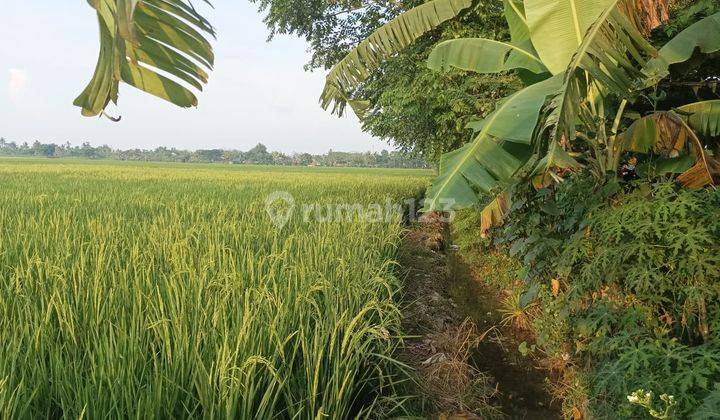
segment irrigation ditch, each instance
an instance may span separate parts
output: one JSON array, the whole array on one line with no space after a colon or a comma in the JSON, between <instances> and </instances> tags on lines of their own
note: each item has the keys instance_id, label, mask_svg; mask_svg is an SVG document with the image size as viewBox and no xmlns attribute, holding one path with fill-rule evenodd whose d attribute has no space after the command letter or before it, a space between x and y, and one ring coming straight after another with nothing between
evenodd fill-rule
<instances>
[{"instance_id":1,"label":"irrigation ditch","mask_svg":"<svg viewBox=\"0 0 720 420\"><path fill-rule=\"evenodd\" d=\"M419 410L430 418L451 419L509 418L514 419L561 419L558 400L554 402L548 390L549 380L545 371L538 368L533 360L522 355L518 350L519 344L528 339L510 326L502 326L499 312L500 292L484 285L454 245L447 224L436 215L430 214L411 225L404 239L399 258L404 285L403 308L403 328L408 335L399 357L413 369L421 398Z\"/></svg>"}]
</instances>

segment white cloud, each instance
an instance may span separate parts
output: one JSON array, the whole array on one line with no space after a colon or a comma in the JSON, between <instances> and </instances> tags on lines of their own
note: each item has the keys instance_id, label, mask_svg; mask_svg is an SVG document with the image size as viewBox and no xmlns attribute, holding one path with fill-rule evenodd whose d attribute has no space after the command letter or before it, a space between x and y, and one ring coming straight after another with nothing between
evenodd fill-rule
<instances>
[{"instance_id":1,"label":"white cloud","mask_svg":"<svg viewBox=\"0 0 720 420\"><path fill-rule=\"evenodd\" d=\"M14 101L22 92L26 86L28 81L27 72L21 69L9 69L10 77L8 85L8 90L10 99Z\"/></svg>"}]
</instances>

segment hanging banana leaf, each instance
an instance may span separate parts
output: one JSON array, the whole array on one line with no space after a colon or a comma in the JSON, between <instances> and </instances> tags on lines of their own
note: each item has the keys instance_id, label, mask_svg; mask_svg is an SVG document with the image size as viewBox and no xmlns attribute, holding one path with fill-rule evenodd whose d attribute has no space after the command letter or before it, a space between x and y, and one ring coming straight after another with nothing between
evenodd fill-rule
<instances>
[{"instance_id":1,"label":"hanging banana leaf","mask_svg":"<svg viewBox=\"0 0 720 420\"><path fill-rule=\"evenodd\" d=\"M484 74L489 74L518 69L526 70L535 75L550 73L538 56L532 44L524 13L524 8L522 2L515 0L505 0L505 14L510 27L512 39L511 43L481 38L464 38L445 41L435 46L428 59L427 64L430 69L443 71L453 68ZM527 77L528 85L547 78L548 77Z\"/></svg>"},{"instance_id":2,"label":"hanging banana leaf","mask_svg":"<svg viewBox=\"0 0 720 420\"><path fill-rule=\"evenodd\" d=\"M546 102L547 97L552 95L561 87L562 79L561 75L528 87L509 97L499 104L498 108L484 120L481 131L472 142L459 149L443 155L440 163L439 174L428 191L424 210L428 211L466 208L480 203L478 192L490 193L510 181L520 168L524 166L533 154L532 139L535 132L540 112Z\"/></svg>"},{"instance_id":3,"label":"hanging banana leaf","mask_svg":"<svg viewBox=\"0 0 720 420\"><path fill-rule=\"evenodd\" d=\"M504 8L505 12L504 14L509 26L512 42L517 45L525 42L530 41L530 32L525 14L524 3L520 0L504 0Z\"/></svg>"},{"instance_id":4,"label":"hanging banana leaf","mask_svg":"<svg viewBox=\"0 0 720 420\"><path fill-rule=\"evenodd\" d=\"M707 101L692 103L678 108L678 111L684 115L687 115L687 122L690 127L698 133L704 136L711 137L716 137L720 136L720 100L714 100L712 101Z\"/></svg>"},{"instance_id":5,"label":"hanging banana leaf","mask_svg":"<svg viewBox=\"0 0 720 420\"><path fill-rule=\"evenodd\" d=\"M120 81L182 107L196 106L197 99L191 88L201 90L208 79L207 71L213 69L214 55L208 37L215 37L214 28L199 14L188 0L94 0L88 2L96 11L100 29L100 54L93 78L74 104L82 109L82 114L86 116L100 115L111 101L117 104Z\"/></svg>"},{"instance_id":6,"label":"hanging banana leaf","mask_svg":"<svg viewBox=\"0 0 720 420\"><path fill-rule=\"evenodd\" d=\"M669 74L669 67L674 64L682 63L690 59L694 52L698 49L701 53L708 54L720 51L720 13L716 13L693 24L680 33L667 43L659 50L657 58L650 61L647 65L645 72L648 76L648 86L655 84Z\"/></svg>"},{"instance_id":7,"label":"hanging banana leaf","mask_svg":"<svg viewBox=\"0 0 720 420\"><path fill-rule=\"evenodd\" d=\"M512 63L521 63L526 60L525 56L528 52L534 57L539 58L530 38L530 32L525 14L524 3L520 0L504 0L504 14L510 30L512 45L521 49L521 51L511 50L505 62ZM525 85L530 85L550 77L550 72L547 70L538 76L538 73L531 71L525 71L520 64L519 68L518 75ZM543 68L546 68L543 63Z\"/></svg>"},{"instance_id":8,"label":"hanging banana leaf","mask_svg":"<svg viewBox=\"0 0 720 420\"><path fill-rule=\"evenodd\" d=\"M588 29L613 2L612 0L525 0L524 4L527 21L533 44L545 66L554 74L561 73L565 71L582 42Z\"/></svg>"},{"instance_id":9,"label":"hanging banana leaf","mask_svg":"<svg viewBox=\"0 0 720 420\"><path fill-rule=\"evenodd\" d=\"M714 156L709 156L700 140L694 132L691 125L683 120L683 116L671 111L662 111L653 113L634 122L622 136L621 146L624 150L642 153L647 153L651 151L662 159L661 170L675 171L686 160L684 156L694 156L692 167L685 171L678 177L678 181L689 188L700 188L714 184L714 177L720 175L720 163ZM708 127L703 125L701 119L696 119L700 127ZM692 114L691 119L698 114ZM700 104L699 109L705 108Z\"/></svg>"},{"instance_id":10,"label":"hanging banana leaf","mask_svg":"<svg viewBox=\"0 0 720 420\"><path fill-rule=\"evenodd\" d=\"M576 170L582 168L582 165L575 160L558 142L551 142L549 146L547 154L543 158L539 160L534 170L533 175L542 175L547 174L550 170L555 168Z\"/></svg>"},{"instance_id":11,"label":"hanging banana leaf","mask_svg":"<svg viewBox=\"0 0 720 420\"><path fill-rule=\"evenodd\" d=\"M641 66L657 53L643 36L641 31L625 14L628 8L632 9L633 2L626 0L612 0L587 31L581 43L567 68L564 87L554 99L551 105L552 111L545 124L553 130L552 140L569 142L576 138L576 126L578 122L585 123L586 132L596 131L596 127L590 125L597 121L597 115L588 115L589 111L584 115L582 111L588 108L587 101L600 95L613 95L618 98L632 100L639 79L643 77L637 63Z\"/></svg>"},{"instance_id":12,"label":"hanging banana leaf","mask_svg":"<svg viewBox=\"0 0 720 420\"><path fill-rule=\"evenodd\" d=\"M439 44L432 50L427 62L429 68L435 70L446 70L450 68L454 68L481 73L496 73L520 68L525 69L537 74L547 72L547 70L541 61L534 53L508 43L486 39L476 38L465 38L445 41Z\"/></svg>"},{"instance_id":13,"label":"hanging banana leaf","mask_svg":"<svg viewBox=\"0 0 720 420\"><path fill-rule=\"evenodd\" d=\"M688 143L688 133L678 119L677 114L668 112L656 112L637 120L622 134L621 142L623 150L645 154L652 152L660 156L672 158L678 157L684 150Z\"/></svg>"},{"instance_id":14,"label":"hanging banana leaf","mask_svg":"<svg viewBox=\"0 0 720 420\"><path fill-rule=\"evenodd\" d=\"M510 205L510 194L506 191L499 194L486 205L480 213L481 223L480 229L482 237L486 237L491 228L502 226L505 217L509 213Z\"/></svg>"},{"instance_id":15,"label":"hanging banana leaf","mask_svg":"<svg viewBox=\"0 0 720 420\"><path fill-rule=\"evenodd\" d=\"M647 153L651 151L662 156L674 158L681 154L691 137L689 131L685 129L685 125L680 122L679 118L683 119L689 128L695 132L708 137L720 136L720 100L692 103L676 109L681 116L674 112L656 112L635 121L622 135L622 146L624 150L641 153Z\"/></svg>"},{"instance_id":16,"label":"hanging banana leaf","mask_svg":"<svg viewBox=\"0 0 720 420\"><path fill-rule=\"evenodd\" d=\"M320 99L321 105L325 110L332 106L332 112L339 115L343 114L348 100L357 87L371 75L373 71L379 67L382 61L396 54L408 46L419 37L443 23L453 18L472 5L472 0L434 0L407 11L384 25L363 41L344 58L332 68L327 77L325 87Z\"/></svg>"},{"instance_id":17,"label":"hanging banana leaf","mask_svg":"<svg viewBox=\"0 0 720 420\"><path fill-rule=\"evenodd\" d=\"M677 120L684 128L688 134L692 147L692 151L695 157L696 161L695 165L685 172L678 176L677 180L686 187L693 189L700 189L710 185L715 185L718 178L720 178L720 160L715 156L709 155L698 137L686 122L678 115L674 112L670 110L669 114L675 116Z\"/></svg>"}]
</instances>

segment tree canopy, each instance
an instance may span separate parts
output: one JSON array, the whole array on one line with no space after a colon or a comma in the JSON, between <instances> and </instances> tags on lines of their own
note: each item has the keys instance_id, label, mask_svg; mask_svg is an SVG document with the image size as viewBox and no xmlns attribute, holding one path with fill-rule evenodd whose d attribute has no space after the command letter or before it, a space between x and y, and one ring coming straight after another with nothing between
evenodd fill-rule
<instances>
[{"instance_id":1,"label":"tree canopy","mask_svg":"<svg viewBox=\"0 0 720 420\"><path fill-rule=\"evenodd\" d=\"M441 26L422 37L409 47L385 62L381 67L359 90L358 95L369 100L369 106L362 119L363 129L409 153L423 157L430 161L438 161L442 154L459 147L472 139L472 130L467 128L468 123L491 112L497 101L520 87L519 80L514 74L481 75L459 70L440 73L427 68L427 59L434 46L440 42L461 37L496 37L502 39L509 37L507 26L502 16L502 7L494 3L478 5L475 9L459 18Z\"/></svg>"},{"instance_id":2,"label":"tree canopy","mask_svg":"<svg viewBox=\"0 0 720 420\"><path fill-rule=\"evenodd\" d=\"M465 128L466 123L491 111L495 102L517 87L517 78L513 75L469 75L464 72L441 74L427 68L426 61L432 47L440 41L461 37L494 37L506 39L509 35L501 3L488 2L475 4L472 9L457 19L453 19L424 35L406 49L384 62L358 90L369 103L362 119L363 129L374 136L389 142L401 150L431 161L438 160L441 154L464 144L471 139L472 131ZM332 2L305 0L261 0L256 2L266 14L265 21L271 34L293 34L308 40L312 58L306 69L329 68L336 64L361 42L385 23L422 2ZM431 96L427 92L441 92Z\"/></svg>"},{"instance_id":3,"label":"tree canopy","mask_svg":"<svg viewBox=\"0 0 720 420\"><path fill-rule=\"evenodd\" d=\"M385 23L407 9L409 4L384 0L363 1L351 0L330 1L322 0L250 0L258 5L260 12L266 13L264 20L270 32L269 40L278 34L286 34L295 35L304 39L308 42L312 57L306 69L330 68L341 59L356 45ZM411 5L418 5L419 1L413 0Z\"/></svg>"},{"instance_id":4,"label":"tree canopy","mask_svg":"<svg viewBox=\"0 0 720 420\"><path fill-rule=\"evenodd\" d=\"M429 168L428 164L423 160L409 156L401 151L361 152L347 152L331 150L324 154L296 153L287 154L277 151L269 151L265 145L260 143L247 151L231 149L209 149L187 150L160 146L153 149L116 149L106 145L94 146L87 141L78 146L67 142L62 144L34 142L16 142L0 137L0 156L44 158L74 158L134 161L220 163L302 166L357 167L400 168Z\"/></svg>"}]
</instances>

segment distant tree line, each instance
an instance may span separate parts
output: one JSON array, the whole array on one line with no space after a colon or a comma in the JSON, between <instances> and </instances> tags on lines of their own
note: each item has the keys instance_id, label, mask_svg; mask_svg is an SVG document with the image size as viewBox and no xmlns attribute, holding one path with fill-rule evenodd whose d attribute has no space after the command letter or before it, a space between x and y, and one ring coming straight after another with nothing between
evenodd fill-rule
<instances>
[{"instance_id":1,"label":"distant tree line","mask_svg":"<svg viewBox=\"0 0 720 420\"><path fill-rule=\"evenodd\" d=\"M317 155L306 153L285 154L275 151L268 151L267 147L261 143L247 151L216 149L203 149L192 151L173 148L159 147L150 150L142 149L119 150L106 145L95 147L87 142L74 146L68 142L62 144L34 142L30 144L26 142L19 144L0 137L0 156L61 158L66 157L131 161L184 162L242 164L253 164L299 166L332 166L365 167L418 168L429 168L428 164L422 159L409 156L405 153L396 151L366 152L341 152L330 150L327 154Z\"/></svg>"}]
</instances>

